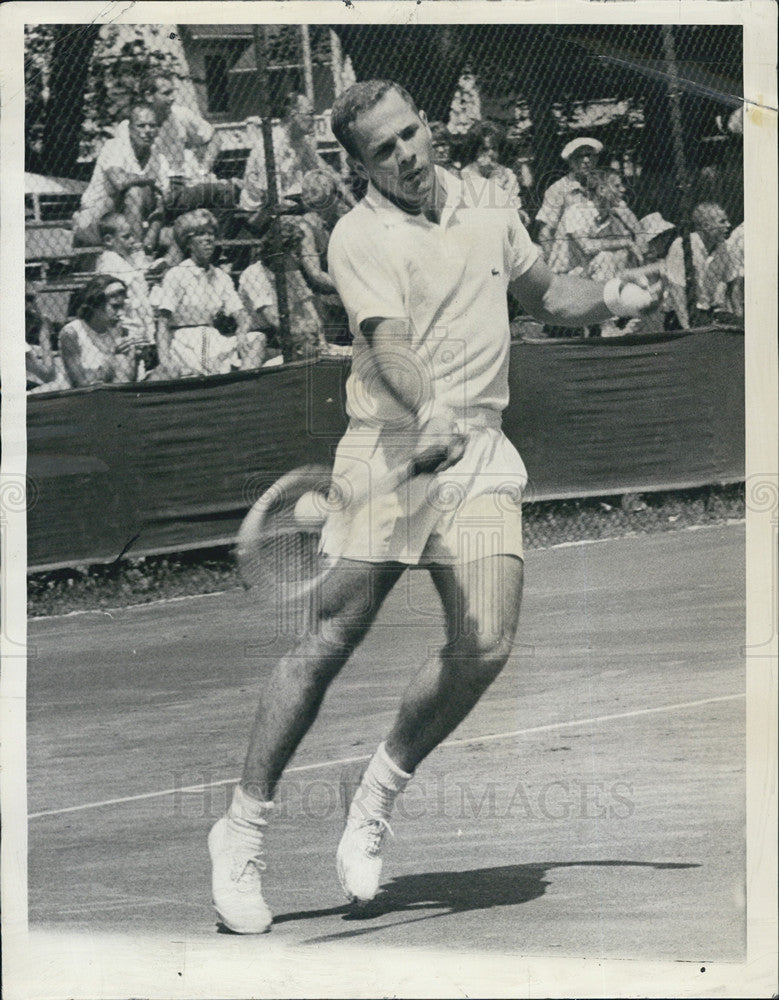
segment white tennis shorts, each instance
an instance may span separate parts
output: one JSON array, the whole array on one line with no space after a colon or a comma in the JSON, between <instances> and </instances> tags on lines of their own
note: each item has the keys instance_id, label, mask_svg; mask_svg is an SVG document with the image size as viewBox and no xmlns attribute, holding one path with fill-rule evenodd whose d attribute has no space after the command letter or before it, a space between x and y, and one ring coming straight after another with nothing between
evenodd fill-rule
<instances>
[{"instance_id":1,"label":"white tennis shorts","mask_svg":"<svg viewBox=\"0 0 779 1000\"><path fill-rule=\"evenodd\" d=\"M338 447L334 464L331 509L323 529L320 550L329 557L374 562L397 562L412 565L464 563L489 556L509 554L523 559L521 499L528 477L520 455L502 431L499 411L470 411L458 421L458 429L468 435L464 456L445 472L415 476L392 493L380 488L383 480L412 456L415 442L409 435L392 435L352 420Z\"/></svg>"}]
</instances>

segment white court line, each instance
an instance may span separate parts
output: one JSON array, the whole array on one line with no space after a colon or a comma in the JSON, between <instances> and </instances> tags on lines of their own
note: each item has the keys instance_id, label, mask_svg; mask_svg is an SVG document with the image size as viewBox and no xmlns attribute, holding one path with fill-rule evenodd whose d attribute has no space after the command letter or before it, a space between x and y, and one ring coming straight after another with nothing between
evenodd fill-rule
<instances>
[{"instance_id":1,"label":"white court line","mask_svg":"<svg viewBox=\"0 0 779 1000\"><path fill-rule=\"evenodd\" d=\"M201 594L179 595L136 604L122 605L106 609L79 609L61 614L33 616L28 618L28 623L39 622L89 615L106 615L111 618L113 612L150 608L168 604L220 596L237 591L242 591L242 587L236 585L221 591L211 591ZM666 535L675 532L712 530L745 525L745 518L731 518L717 524L689 525L662 532L631 532L623 535L609 536L592 539L582 539L557 543L537 549L527 549L528 553L535 553L558 549L599 544L662 534Z\"/></svg>"},{"instance_id":2,"label":"white court line","mask_svg":"<svg viewBox=\"0 0 779 1000\"><path fill-rule=\"evenodd\" d=\"M453 748L495 740L508 739L543 732L579 726L593 725L605 722L685 709L745 698L745 692L687 702L589 718L559 722L518 730L445 741L438 745L443 748ZM237 783L238 778L230 778L201 784L172 788L130 796L115 798L68 807L28 814L28 820L43 817L83 811L100 807L163 797L191 792L200 792L210 788ZM291 767L285 770L285 774L304 772L369 760L372 754L368 754Z\"/></svg>"}]
</instances>

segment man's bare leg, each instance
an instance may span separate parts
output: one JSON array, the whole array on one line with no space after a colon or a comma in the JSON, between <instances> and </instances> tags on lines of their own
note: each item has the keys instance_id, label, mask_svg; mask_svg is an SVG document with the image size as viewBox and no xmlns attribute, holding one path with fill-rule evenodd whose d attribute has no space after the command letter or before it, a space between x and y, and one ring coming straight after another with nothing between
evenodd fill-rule
<instances>
[{"instance_id":1,"label":"man's bare leg","mask_svg":"<svg viewBox=\"0 0 779 1000\"><path fill-rule=\"evenodd\" d=\"M430 659L412 680L404 693L396 721L386 740L387 753L398 767L410 773L466 717L505 665L512 649L518 623L523 583L523 560L511 555L500 555L459 566L435 568L431 575L442 600L447 619L447 644L437 657Z\"/></svg>"},{"instance_id":2,"label":"man's bare leg","mask_svg":"<svg viewBox=\"0 0 779 1000\"><path fill-rule=\"evenodd\" d=\"M242 788L255 798L268 800L272 798L280 776L299 743L314 721L328 687L367 632L388 593L403 571L400 565L386 565L342 560L324 583L319 620L316 627L297 647L278 662L261 698L253 726L241 780Z\"/></svg>"},{"instance_id":3,"label":"man's bare leg","mask_svg":"<svg viewBox=\"0 0 779 1000\"><path fill-rule=\"evenodd\" d=\"M316 624L298 646L278 662L262 695L255 718L240 784L236 787L228 813L215 824L208 837L212 866L212 894L218 915L225 926L238 933L261 933L269 929L272 918L262 896L261 875L265 868L262 851L264 829L278 780L297 746L314 721L328 687L365 634L404 567L378 565L342 560L332 571L323 585Z\"/></svg>"},{"instance_id":4,"label":"man's bare leg","mask_svg":"<svg viewBox=\"0 0 779 1000\"><path fill-rule=\"evenodd\" d=\"M505 665L512 647L518 622L523 582L523 561L515 556L498 555L462 565L436 567L431 574L446 611L448 643L438 655L427 662L406 689L392 730L369 763L349 809L346 827L337 854L338 875L347 897L363 901L372 899L378 889L381 870L381 848L396 795L402 792L418 764L464 719Z\"/></svg>"}]
</instances>

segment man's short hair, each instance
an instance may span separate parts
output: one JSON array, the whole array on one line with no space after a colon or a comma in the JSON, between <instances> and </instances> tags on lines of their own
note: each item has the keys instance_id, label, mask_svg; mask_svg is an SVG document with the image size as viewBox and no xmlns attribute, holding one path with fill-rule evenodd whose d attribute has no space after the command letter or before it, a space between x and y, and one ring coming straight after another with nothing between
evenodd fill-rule
<instances>
[{"instance_id":1,"label":"man's short hair","mask_svg":"<svg viewBox=\"0 0 779 1000\"><path fill-rule=\"evenodd\" d=\"M713 213L719 213L723 211L722 207L716 202L702 202L694 207L691 214L691 218L694 229L700 229L708 223L710 218Z\"/></svg>"},{"instance_id":2,"label":"man's short hair","mask_svg":"<svg viewBox=\"0 0 779 1000\"><path fill-rule=\"evenodd\" d=\"M387 93L394 91L408 104L415 114L419 114L416 104L411 96L401 85L389 80L376 79L359 82L351 86L334 101L331 116L331 128L336 138L350 155L359 160L360 154L354 139L353 131L356 118L361 114L375 107Z\"/></svg>"},{"instance_id":3,"label":"man's short hair","mask_svg":"<svg viewBox=\"0 0 779 1000\"><path fill-rule=\"evenodd\" d=\"M102 216L98 223L98 230L101 241L105 241L106 237L115 235L119 227L122 222L127 223L126 217L122 213L112 211Z\"/></svg>"},{"instance_id":4,"label":"man's short hair","mask_svg":"<svg viewBox=\"0 0 779 1000\"><path fill-rule=\"evenodd\" d=\"M150 72L145 78L141 87L141 92L145 95L153 94L157 88L157 81L161 79L169 83L174 83L174 76L169 72L161 70Z\"/></svg>"},{"instance_id":5,"label":"man's short hair","mask_svg":"<svg viewBox=\"0 0 779 1000\"><path fill-rule=\"evenodd\" d=\"M141 110L149 112L153 115L154 111L152 105L145 101L141 100L135 100L128 106L127 117L131 122L135 111Z\"/></svg>"}]
</instances>

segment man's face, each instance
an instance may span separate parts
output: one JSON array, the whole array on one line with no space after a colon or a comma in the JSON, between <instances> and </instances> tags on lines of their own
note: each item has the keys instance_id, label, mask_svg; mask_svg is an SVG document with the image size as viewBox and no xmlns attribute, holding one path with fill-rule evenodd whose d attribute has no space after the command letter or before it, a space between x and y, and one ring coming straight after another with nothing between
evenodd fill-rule
<instances>
[{"instance_id":1,"label":"man's face","mask_svg":"<svg viewBox=\"0 0 779 1000\"><path fill-rule=\"evenodd\" d=\"M130 257L135 247L135 238L129 223L125 220L117 222L115 232L106 238L106 245L124 257Z\"/></svg>"},{"instance_id":2,"label":"man's face","mask_svg":"<svg viewBox=\"0 0 779 1000\"><path fill-rule=\"evenodd\" d=\"M305 135L311 135L314 130L314 117L312 104L306 95L301 94L296 97L294 105L290 108L290 117L300 132Z\"/></svg>"},{"instance_id":3,"label":"man's face","mask_svg":"<svg viewBox=\"0 0 779 1000\"><path fill-rule=\"evenodd\" d=\"M353 125L353 135L359 158L371 181L380 191L407 211L418 212L430 199L435 183L432 141L424 113L417 114L396 91L390 89L374 107L358 115Z\"/></svg>"},{"instance_id":4,"label":"man's face","mask_svg":"<svg viewBox=\"0 0 779 1000\"><path fill-rule=\"evenodd\" d=\"M727 214L724 209L717 207L706 211L699 229L701 235L710 248L716 247L726 239L730 231L730 224Z\"/></svg>"},{"instance_id":5,"label":"man's face","mask_svg":"<svg viewBox=\"0 0 779 1000\"><path fill-rule=\"evenodd\" d=\"M159 78L155 80L154 92L151 95L151 102L157 115L163 120L168 114L175 100L175 89L172 82L165 79Z\"/></svg>"},{"instance_id":6,"label":"man's face","mask_svg":"<svg viewBox=\"0 0 779 1000\"><path fill-rule=\"evenodd\" d=\"M570 171L578 177L584 177L595 165L597 156L593 147L582 147L570 155L568 162Z\"/></svg>"},{"instance_id":7,"label":"man's face","mask_svg":"<svg viewBox=\"0 0 779 1000\"><path fill-rule=\"evenodd\" d=\"M153 111L139 108L132 111L129 122L129 131L132 144L137 149L149 149L157 134L158 128Z\"/></svg>"}]
</instances>

